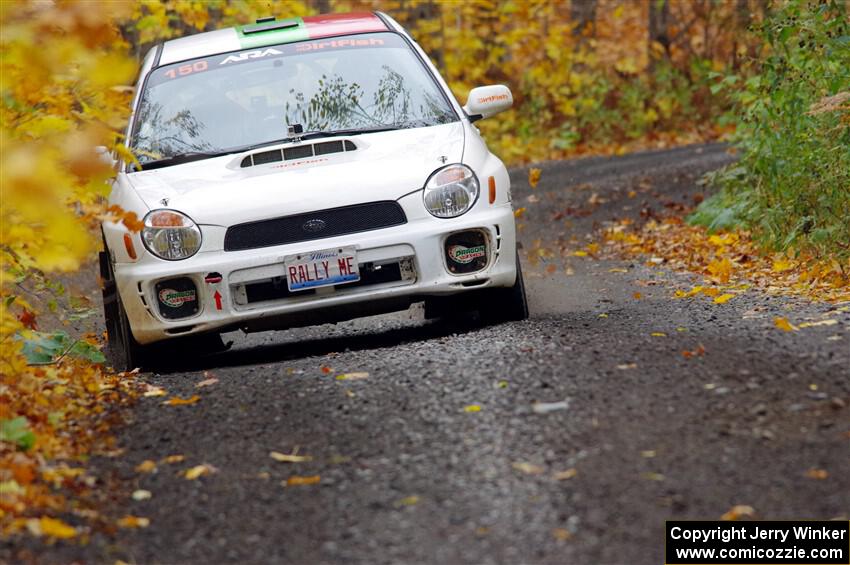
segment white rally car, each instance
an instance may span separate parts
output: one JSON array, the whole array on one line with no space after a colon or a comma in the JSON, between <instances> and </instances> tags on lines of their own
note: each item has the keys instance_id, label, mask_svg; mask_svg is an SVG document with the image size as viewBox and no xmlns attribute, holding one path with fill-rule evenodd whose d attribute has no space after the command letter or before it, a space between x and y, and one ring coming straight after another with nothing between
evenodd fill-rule
<instances>
[{"instance_id":1,"label":"white rally car","mask_svg":"<svg viewBox=\"0 0 850 565\"><path fill-rule=\"evenodd\" d=\"M472 89L465 107L459 104L424 52L395 21L381 12L284 19L264 18L253 24L171 40L152 49L143 62L126 137L140 164L121 163L109 202L143 218L144 229L132 233L123 223L103 222L104 249L100 262L110 357L117 370L142 366L153 343L168 340L221 345L220 333L240 329L247 332L316 324L405 309L413 302L425 302L426 316L436 316L477 309L489 321L520 320L529 315L516 249L515 225L507 169L488 149L473 122L510 108L513 99L508 87L497 85Z\"/></svg>"}]
</instances>

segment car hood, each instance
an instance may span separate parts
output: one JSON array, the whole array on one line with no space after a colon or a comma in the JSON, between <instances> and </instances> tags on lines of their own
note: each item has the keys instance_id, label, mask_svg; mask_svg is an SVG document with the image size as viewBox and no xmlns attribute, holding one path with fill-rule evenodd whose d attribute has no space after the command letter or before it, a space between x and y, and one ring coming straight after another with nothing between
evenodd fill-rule
<instances>
[{"instance_id":1,"label":"car hood","mask_svg":"<svg viewBox=\"0 0 850 565\"><path fill-rule=\"evenodd\" d=\"M465 132L461 122L435 126L358 135L347 138L333 138L304 141L300 145L348 138L356 146L356 150L246 167L240 166L245 156L297 145L285 144L242 153L128 174L127 180L150 209L167 208L182 211L198 223L226 226L261 219L379 200L394 200L423 187L429 175L445 163L462 162Z\"/></svg>"}]
</instances>

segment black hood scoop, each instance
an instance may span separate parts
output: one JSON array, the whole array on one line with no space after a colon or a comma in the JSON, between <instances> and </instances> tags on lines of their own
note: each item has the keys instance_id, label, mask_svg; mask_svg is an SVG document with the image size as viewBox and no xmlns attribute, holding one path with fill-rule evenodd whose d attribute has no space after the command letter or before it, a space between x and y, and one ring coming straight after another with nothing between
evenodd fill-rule
<instances>
[{"instance_id":1,"label":"black hood scoop","mask_svg":"<svg viewBox=\"0 0 850 565\"><path fill-rule=\"evenodd\" d=\"M315 157L330 154L347 152L357 150L357 146L351 140L336 140L309 144L306 144L254 153L245 157L241 162L241 168L245 168L269 163L301 159Z\"/></svg>"}]
</instances>

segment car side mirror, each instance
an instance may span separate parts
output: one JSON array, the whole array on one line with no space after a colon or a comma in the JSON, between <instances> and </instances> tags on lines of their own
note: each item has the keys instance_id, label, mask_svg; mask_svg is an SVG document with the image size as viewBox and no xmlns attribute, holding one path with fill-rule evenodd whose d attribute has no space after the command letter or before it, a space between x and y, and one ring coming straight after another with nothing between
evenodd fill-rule
<instances>
[{"instance_id":1,"label":"car side mirror","mask_svg":"<svg viewBox=\"0 0 850 565\"><path fill-rule=\"evenodd\" d=\"M466 104L463 108L469 118L472 122L498 114L511 108L513 101L512 93L508 87L503 85L492 85L473 88L469 93Z\"/></svg>"}]
</instances>

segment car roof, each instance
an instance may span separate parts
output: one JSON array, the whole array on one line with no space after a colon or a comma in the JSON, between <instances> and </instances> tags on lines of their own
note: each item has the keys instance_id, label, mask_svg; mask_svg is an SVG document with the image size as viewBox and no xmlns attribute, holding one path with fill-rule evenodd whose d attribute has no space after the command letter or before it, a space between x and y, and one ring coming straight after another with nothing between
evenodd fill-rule
<instances>
[{"instance_id":1,"label":"car roof","mask_svg":"<svg viewBox=\"0 0 850 565\"><path fill-rule=\"evenodd\" d=\"M358 12L330 14L283 19L262 18L251 24L201 33L164 42L159 59L159 66L210 55L299 41L362 33L386 31L390 30L384 20L374 13Z\"/></svg>"}]
</instances>

